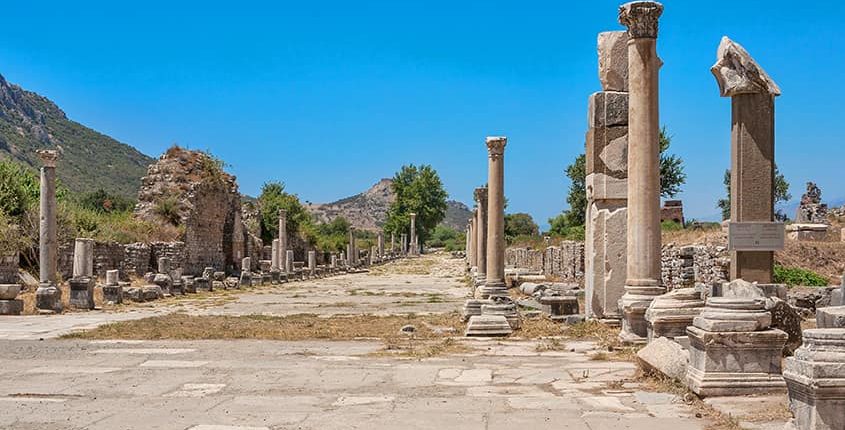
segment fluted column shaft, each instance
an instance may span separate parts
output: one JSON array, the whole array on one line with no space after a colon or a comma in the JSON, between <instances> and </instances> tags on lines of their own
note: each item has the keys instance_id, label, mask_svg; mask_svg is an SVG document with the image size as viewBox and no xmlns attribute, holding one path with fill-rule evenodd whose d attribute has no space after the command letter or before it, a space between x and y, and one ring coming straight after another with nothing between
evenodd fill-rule
<instances>
[{"instance_id":1,"label":"fluted column shaft","mask_svg":"<svg viewBox=\"0 0 845 430\"><path fill-rule=\"evenodd\" d=\"M504 151L508 139L504 137L487 137L486 142L488 150L488 200L486 266L486 285L487 291L495 287L504 290L504 261L505 249L504 226Z\"/></svg>"}]
</instances>

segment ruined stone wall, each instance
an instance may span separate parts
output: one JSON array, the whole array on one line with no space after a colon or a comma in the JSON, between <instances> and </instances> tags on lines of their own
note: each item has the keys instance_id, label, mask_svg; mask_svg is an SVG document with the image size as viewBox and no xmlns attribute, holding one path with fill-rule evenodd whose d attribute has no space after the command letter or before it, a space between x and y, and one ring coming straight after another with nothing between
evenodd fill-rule
<instances>
[{"instance_id":1,"label":"ruined stone wall","mask_svg":"<svg viewBox=\"0 0 845 430\"><path fill-rule=\"evenodd\" d=\"M151 249L148 244L140 243L133 243L125 246L125 256L123 265L124 271L120 274L122 278L130 276L142 276L150 270L151 264Z\"/></svg>"},{"instance_id":2,"label":"ruined stone wall","mask_svg":"<svg viewBox=\"0 0 845 430\"><path fill-rule=\"evenodd\" d=\"M158 268L158 259L162 257L166 257L170 259L172 268L182 268L184 273L188 273L185 267L188 257L188 253L187 244L183 242L154 242L150 244L150 258L148 271L155 272ZM202 268L198 273L202 274Z\"/></svg>"},{"instance_id":3,"label":"ruined stone wall","mask_svg":"<svg viewBox=\"0 0 845 430\"><path fill-rule=\"evenodd\" d=\"M505 263L506 267L527 269L540 272L545 275L573 282L582 282L584 275L584 243L575 241L562 241L560 245L550 246L543 249L519 248L507 248L505 254Z\"/></svg>"},{"instance_id":4,"label":"ruined stone wall","mask_svg":"<svg viewBox=\"0 0 845 430\"><path fill-rule=\"evenodd\" d=\"M691 287L698 283L710 284L716 282L723 282L728 279L730 259L728 249L723 246L698 244L682 246L671 244L663 245L661 262L662 274L662 281L668 289Z\"/></svg>"},{"instance_id":5,"label":"ruined stone wall","mask_svg":"<svg viewBox=\"0 0 845 430\"><path fill-rule=\"evenodd\" d=\"M185 219L185 238L186 260L183 268L185 274L200 275L205 267L213 267L218 270L223 270L227 268L227 249L231 254L231 231L228 235L229 239L228 247L224 241L226 234L227 215L231 208L231 203L228 193L228 186L223 182L207 181L196 185L190 196L193 208L192 214ZM231 255L228 260L231 261Z\"/></svg>"},{"instance_id":6,"label":"ruined stone wall","mask_svg":"<svg viewBox=\"0 0 845 430\"><path fill-rule=\"evenodd\" d=\"M122 275L125 270L125 265L126 255L125 246L116 242L95 242L93 256L94 262L93 267L94 271L94 275L100 278L105 278L107 271L117 269Z\"/></svg>"}]
</instances>

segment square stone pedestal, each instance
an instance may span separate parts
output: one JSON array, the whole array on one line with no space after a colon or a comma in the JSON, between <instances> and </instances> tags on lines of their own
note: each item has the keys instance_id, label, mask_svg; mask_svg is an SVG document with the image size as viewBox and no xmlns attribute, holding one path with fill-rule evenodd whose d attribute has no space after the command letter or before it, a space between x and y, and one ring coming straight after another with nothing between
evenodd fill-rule
<instances>
[{"instance_id":1,"label":"square stone pedestal","mask_svg":"<svg viewBox=\"0 0 845 430\"><path fill-rule=\"evenodd\" d=\"M785 391L786 385L781 374L781 354L788 337L786 333L777 329L747 332L711 332L692 326L687 328L690 345L690 359L687 371L687 386L700 397L745 395Z\"/></svg>"},{"instance_id":2,"label":"square stone pedestal","mask_svg":"<svg viewBox=\"0 0 845 430\"><path fill-rule=\"evenodd\" d=\"M810 329L805 331L804 344L796 351L794 356L786 359L784 375L789 391L789 406L795 417L787 428L802 430L836 430L845 429L845 329Z\"/></svg>"},{"instance_id":3,"label":"square stone pedestal","mask_svg":"<svg viewBox=\"0 0 845 430\"><path fill-rule=\"evenodd\" d=\"M564 321L568 315L574 315L579 313L579 305L577 296L541 296L538 301L542 304L550 306L550 318L554 321Z\"/></svg>"},{"instance_id":4,"label":"square stone pedestal","mask_svg":"<svg viewBox=\"0 0 845 430\"><path fill-rule=\"evenodd\" d=\"M61 312L63 308L61 298L62 293L60 289L54 285L45 283L39 285L36 291L36 307L39 311L48 312Z\"/></svg>"},{"instance_id":5,"label":"square stone pedestal","mask_svg":"<svg viewBox=\"0 0 845 430\"><path fill-rule=\"evenodd\" d=\"M69 280L70 292L69 304L72 308L92 310L95 306L94 299L94 289L95 283L94 279L87 277L80 277Z\"/></svg>"},{"instance_id":6,"label":"square stone pedestal","mask_svg":"<svg viewBox=\"0 0 845 430\"><path fill-rule=\"evenodd\" d=\"M13 300L0 300L0 315L20 315L23 310L23 300L11 299Z\"/></svg>"},{"instance_id":7,"label":"square stone pedestal","mask_svg":"<svg viewBox=\"0 0 845 430\"><path fill-rule=\"evenodd\" d=\"M103 287L103 300L108 303L119 304L123 302L123 287L116 285L107 285Z\"/></svg>"}]
</instances>

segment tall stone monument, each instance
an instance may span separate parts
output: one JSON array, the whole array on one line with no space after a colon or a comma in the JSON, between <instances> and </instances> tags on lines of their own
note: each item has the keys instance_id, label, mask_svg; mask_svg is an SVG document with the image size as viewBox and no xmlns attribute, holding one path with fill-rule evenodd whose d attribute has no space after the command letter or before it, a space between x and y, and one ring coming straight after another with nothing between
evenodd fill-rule
<instances>
[{"instance_id":1,"label":"tall stone monument","mask_svg":"<svg viewBox=\"0 0 845 430\"><path fill-rule=\"evenodd\" d=\"M627 255L625 293L618 303L624 316L620 338L627 342L645 342L647 335L647 324L644 314L654 298L664 293L665 289L661 284L661 245L660 212L659 155L659 121L658 92L659 70L662 64L656 52L656 41L658 34L658 20L664 9L660 3L648 1L636 1L622 5L619 10L619 22L627 27L629 106L628 123Z\"/></svg>"},{"instance_id":2,"label":"tall stone monument","mask_svg":"<svg viewBox=\"0 0 845 430\"><path fill-rule=\"evenodd\" d=\"M483 298L507 296L507 288L504 281L504 259L505 249L504 226L504 153L507 142L507 137L486 137L486 144L488 151L488 163L487 230L486 268L486 280L484 285L479 288L479 294Z\"/></svg>"},{"instance_id":3,"label":"tall stone monument","mask_svg":"<svg viewBox=\"0 0 845 430\"><path fill-rule=\"evenodd\" d=\"M286 271L288 266L287 259L287 211L284 209L280 209L278 215L278 227L279 235L278 254L279 264L280 268Z\"/></svg>"},{"instance_id":4,"label":"tall stone monument","mask_svg":"<svg viewBox=\"0 0 845 430\"><path fill-rule=\"evenodd\" d=\"M731 223L774 222L774 98L780 94L780 88L753 59L744 48L724 36L717 51L717 62L710 68L718 83L721 97L731 97L732 109L731 154ZM751 282L772 283L774 250L731 250L730 280L741 279Z\"/></svg>"},{"instance_id":5,"label":"tall stone monument","mask_svg":"<svg viewBox=\"0 0 845 430\"><path fill-rule=\"evenodd\" d=\"M36 291L36 308L41 311L62 312L61 291L57 285L57 249L56 192L56 163L59 153L55 150L39 150L37 153L42 162L40 185L40 233L39 254L40 276L39 286Z\"/></svg>"},{"instance_id":6,"label":"tall stone monument","mask_svg":"<svg viewBox=\"0 0 845 430\"><path fill-rule=\"evenodd\" d=\"M622 319L619 301L625 292L627 251L626 247L628 154L628 37L625 31L599 32L598 41L599 76L603 90L590 96L588 106L588 131L586 135L586 191L587 201L585 241L585 302L587 317L618 321Z\"/></svg>"}]
</instances>

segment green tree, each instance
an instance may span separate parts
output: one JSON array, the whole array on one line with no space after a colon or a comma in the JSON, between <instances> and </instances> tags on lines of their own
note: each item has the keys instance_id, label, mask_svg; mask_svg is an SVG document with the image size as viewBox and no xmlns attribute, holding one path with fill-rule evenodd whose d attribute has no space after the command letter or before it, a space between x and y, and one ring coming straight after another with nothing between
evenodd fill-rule
<instances>
[{"instance_id":1,"label":"green tree","mask_svg":"<svg viewBox=\"0 0 845 430\"><path fill-rule=\"evenodd\" d=\"M416 227L420 244L426 243L431 236L436 226L445 218L448 196L436 171L429 165L416 166L412 164L403 167L394 176L392 186L396 199L389 208L384 230L398 235L408 232L410 227L410 213L416 213Z\"/></svg>"},{"instance_id":2,"label":"green tree","mask_svg":"<svg viewBox=\"0 0 845 430\"><path fill-rule=\"evenodd\" d=\"M312 224L310 215L297 196L286 192L284 183L271 181L263 185L258 201L260 217L262 240L266 243L271 243L274 238L278 237L278 213L281 208L287 210L286 227L289 236L304 231L303 227Z\"/></svg>"},{"instance_id":3,"label":"green tree","mask_svg":"<svg viewBox=\"0 0 845 430\"><path fill-rule=\"evenodd\" d=\"M775 164L774 175L774 204L776 204L789 201L792 197L789 191L789 185L784 176ZM731 210L731 173L730 169L726 169L723 178L723 182L726 192L726 197L717 201L717 207L721 210L723 220L729 219ZM776 210L774 216L775 220L780 221L786 221L789 217L780 210Z\"/></svg>"},{"instance_id":4,"label":"green tree","mask_svg":"<svg viewBox=\"0 0 845 430\"><path fill-rule=\"evenodd\" d=\"M454 251L465 250L466 246L466 234L443 224L437 224L428 243L432 247L441 247L448 251Z\"/></svg>"},{"instance_id":5,"label":"green tree","mask_svg":"<svg viewBox=\"0 0 845 430\"><path fill-rule=\"evenodd\" d=\"M35 207L38 203L40 192L40 181L34 170L26 168L20 164L9 160L0 160L0 210L6 215L12 218L18 218L23 216L26 212Z\"/></svg>"},{"instance_id":6,"label":"green tree","mask_svg":"<svg viewBox=\"0 0 845 430\"><path fill-rule=\"evenodd\" d=\"M580 154L566 169L565 173L570 180L570 185L567 200L570 209L565 212L566 223L570 225L584 225L587 205L586 188L586 159L585 154Z\"/></svg>"},{"instance_id":7,"label":"green tree","mask_svg":"<svg viewBox=\"0 0 845 430\"><path fill-rule=\"evenodd\" d=\"M125 197L107 192L102 187L96 191L81 194L78 199L79 205L83 208L102 213L127 212L133 209L135 202Z\"/></svg>"},{"instance_id":8,"label":"green tree","mask_svg":"<svg viewBox=\"0 0 845 430\"><path fill-rule=\"evenodd\" d=\"M526 213L517 213L513 214L505 214L505 225L504 229L506 241L510 243L517 237L522 236L539 236L539 228L530 215Z\"/></svg>"},{"instance_id":9,"label":"green tree","mask_svg":"<svg viewBox=\"0 0 845 430\"><path fill-rule=\"evenodd\" d=\"M661 196L665 198L671 198L680 193L687 177L684 171L683 160L677 155L667 153L672 141L672 137L667 131L664 125L660 130L659 137L660 165L660 178Z\"/></svg>"}]
</instances>

